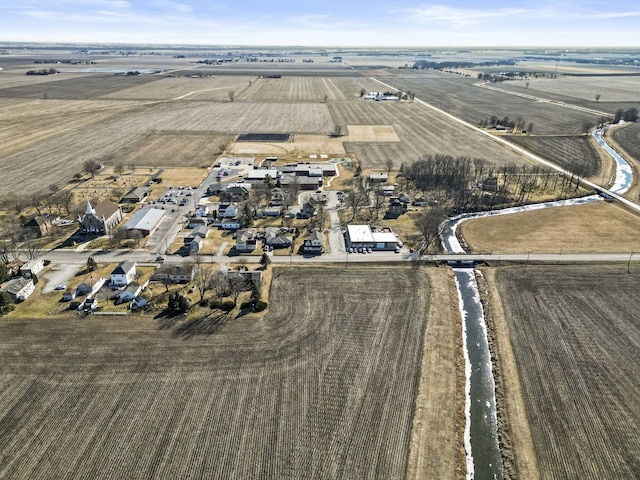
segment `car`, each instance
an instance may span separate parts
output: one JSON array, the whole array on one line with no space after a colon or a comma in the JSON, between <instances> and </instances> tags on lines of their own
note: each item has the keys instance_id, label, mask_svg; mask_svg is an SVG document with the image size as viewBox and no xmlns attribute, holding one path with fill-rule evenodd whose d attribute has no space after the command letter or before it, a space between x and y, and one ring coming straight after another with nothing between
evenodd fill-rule
<instances>
[{"instance_id":1,"label":"car","mask_svg":"<svg viewBox=\"0 0 640 480\"><path fill-rule=\"evenodd\" d=\"M351 246L348 250L349 253L354 253L353 249Z\"/></svg>"},{"instance_id":2,"label":"car","mask_svg":"<svg viewBox=\"0 0 640 480\"><path fill-rule=\"evenodd\" d=\"M372 249L370 248L365 249L367 250L367 253L371 254L372 253Z\"/></svg>"},{"instance_id":3,"label":"car","mask_svg":"<svg viewBox=\"0 0 640 480\"><path fill-rule=\"evenodd\" d=\"M155 260L156 261L160 262L165 260L166 259L162 256L157 256Z\"/></svg>"},{"instance_id":4,"label":"car","mask_svg":"<svg viewBox=\"0 0 640 480\"><path fill-rule=\"evenodd\" d=\"M362 247L358 247L357 250L358 253L362 253L363 252L363 248Z\"/></svg>"},{"instance_id":5,"label":"car","mask_svg":"<svg viewBox=\"0 0 640 480\"><path fill-rule=\"evenodd\" d=\"M398 246L396 246L395 251L395 253L400 253L400 247Z\"/></svg>"},{"instance_id":6,"label":"car","mask_svg":"<svg viewBox=\"0 0 640 480\"><path fill-rule=\"evenodd\" d=\"M54 290L65 290L67 288L66 285L61 284L54 286Z\"/></svg>"}]
</instances>

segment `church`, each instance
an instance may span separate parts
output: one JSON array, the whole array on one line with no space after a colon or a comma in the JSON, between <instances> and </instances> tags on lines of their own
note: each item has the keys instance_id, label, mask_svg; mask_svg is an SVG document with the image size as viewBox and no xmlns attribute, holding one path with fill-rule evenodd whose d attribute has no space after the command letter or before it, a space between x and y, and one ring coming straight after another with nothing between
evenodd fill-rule
<instances>
[{"instance_id":1,"label":"church","mask_svg":"<svg viewBox=\"0 0 640 480\"><path fill-rule=\"evenodd\" d=\"M78 216L81 232L85 234L97 234L102 235L111 234L113 231L123 219L123 213L120 207L112 201L107 199L97 204L94 209L88 199L85 212L82 217Z\"/></svg>"}]
</instances>

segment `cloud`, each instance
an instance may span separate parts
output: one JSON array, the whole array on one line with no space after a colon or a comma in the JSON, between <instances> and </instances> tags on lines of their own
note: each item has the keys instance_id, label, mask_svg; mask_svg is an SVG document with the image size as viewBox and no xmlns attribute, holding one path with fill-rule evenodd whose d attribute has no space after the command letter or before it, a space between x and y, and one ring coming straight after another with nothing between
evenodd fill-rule
<instances>
[{"instance_id":1,"label":"cloud","mask_svg":"<svg viewBox=\"0 0 640 480\"><path fill-rule=\"evenodd\" d=\"M462 27L481 23L486 20L511 17L523 17L532 13L532 10L521 8L511 8L484 10L476 9L457 8L444 5L434 5L432 6L422 6L404 10L403 12L408 20L421 24L440 23L451 24Z\"/></svg>"}]
</instances>

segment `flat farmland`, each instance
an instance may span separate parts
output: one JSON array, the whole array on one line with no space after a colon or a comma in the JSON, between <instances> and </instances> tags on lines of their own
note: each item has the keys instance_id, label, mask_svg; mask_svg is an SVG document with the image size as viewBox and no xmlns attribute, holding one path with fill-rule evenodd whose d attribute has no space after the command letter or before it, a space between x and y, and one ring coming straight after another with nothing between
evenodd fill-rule
<instances>
[{"instance_id":1,"label":"flat farmland","mask_svg":"<svg viewBox=\"0 0 640 480\"><path fill-rule=\"evenodd\" d=\"M597 94L601 95L600 102L640 102L640 76L601 75L599 76L569 76L552 79L546 78L534 78L510 82L503 82L499 85L505 88L516 87L526 87L525 83L529 83L527 90L531 95L535 95L539 92L554 94L589 101L594 109L599 107L594 98Z\"/></svg>"},{"instance_id":2,"label":"flat farmland","mask_svg":"<svg viewBox=\"0 0 640 480\"><path fill-rule=\"evenodd\" d=\"M455 122L419 103L372 102L359 99L352 102L328 103L334 121L343 125L390 125L395 131L402 142L352 142L346 139L345 147L348 153L356 154L363 168L384 168L386 159L392 158L397 169L402 162L410 162L426 154L446 154L456 156L468 156L474 158L482 158L498 165L509 163L521 163L525 161L512 151L485 137Z\"/></svg>"},{"instance_id":3,"label":"flat farmland","mask_svg":"<svg viewBox=\"0 0 640 480\"><path fill-rule=\"evenodd\" d=\"M122 89L104 95L100 98L147 100L169 100L173 99L207 101L229 101L229 92L233 91L237 94L243 89L248 87L249 81L254 81L256 77L244 76L218 76L203 78L179 77L162 77L154 76L151 82Z\"/></svg>"},{"instance_id":4,"label":"flat farmland","mask_svg":"<svg viewBox=\"0 0 640 480\"><path fill-rule=\"evenodd\" d=\"M116 101L101 100L106 107L101 116L88 112L89 119L81 125L76 125L77 119L65 112L64 105L59 105L61 115L56 121L42 120L45 124L40 132L37 121L34 129L13 124L8 116L2 126L9 129L0 134L10 137L13 131L24 138L29 136L42 137L40 141L13 153L3 153L0 159L0 191L11 191L13 185L20 184L25 193L41 190L44 186L66 180L82 169L85 160L114 161L139 144L148 134L156 132L211 132L212 138L250 131L267 132L321 133L328 134L334 126L326 104L252 104L241 102L214 103L210 102L161 102L145 103L125 102L124 107ZM32 114L37 117L38 111L33 109ZM157 152L161 159L165 152ZM154 162L150 165L163 166Z\"/></svg>"},{"instance_id":5,"label":"flat farmland","mask_svg":"<svg viewBox=\"0 0 640 480\"><path fill-rule=\"evenodd\" d=\"M207 132L171 132L154 132L145 136L138 142L126 150L118 159L123 165L175 167L203 167L212 165L219 154L232 141L234 137L230 135L224 135Z\"/></svg>"},{"instance_id":6,"label":"flat farmland","mask_svg":"<svg viewBox=\"0 0 640 480\"><path fill-rule=\"evenodd\" d=\"M46 84L52 83L60 81L64 81L82 77L85 74L73 74L69 73L43 76L27 76L24 71L0 71L0 97L2 97L2 90L14 87L20 87L40 85L46 90ZM35 66L31 66L27 69L35 68Z\"/></svg>"},{"instance_id":7,"label":"flat farmland","mask_svg":"<svg viewBox=\"0 0 640 480\"><path fill-rule=\"evenodd\" d=\"M253 102L323 102L325 94L328 101L344 101L359 98L361 89L368 91L381 88L378 83L363 77L354 78L334 77L293 77L271 78L259 78L254 81L251 86L238 95L238 100Z\"/></svg>"},{"instance_id":8,"label":"flat farmland","mask_svg":"<svg viewBox=\"0 0 640 480\"><path fill-rule=\"evenodd\" d=\"M112 74L84 74L80 76L73 75L69 78L65 78L58 81L41 82L37 81L31 83L5 88L0 87L0 97L38 98L57 99L87 99L96 98L120 90L155 81L159 77L151 75L125 76L116 76Z\"/></svg>"},{"instance_id":9,"label":"flat farmland","mask_svg":"<svg viewBox=\"0 0 640 480\"><path fill-rule=\"evenodd\" d=\"M640 342L640 319L637 296L640 285L640 275L638 271L627 274L625 266L559 267L529 267L524 276L521 268L499 270L497 278L521 382L524 399L541 478L626 480L640 477L640 364L638 353Z\"/></svg>"},{"instance_id":10,"label":"flat farmland","mask_svg":"<svg viewBox=\"0 0 640 480\"><path fill-rule=\"evenodd\" d=\"M558 208L552 208L514 214L473 219L463 222L460 227L461 235L474 252L512 253L534 252L539 253L618 253L640 250L640 225L637 215L626 210L617 205L602 201L584 205Z\"/></svg>"},{"instance_id":11,"label":"flat farmland","mask_svg":"<svg viewBox=\"0 0 640 480\"><path fill-rule=\"evenodd\" d=\"M477 80L454 77L444 74L442 78L435 78L431 75L423 76L419 73L406 72L396 77L386 77L381 80L399 89L414 92L418 98L474 125L483 119L487 119L494 115L500 118L507 116L514 121L521 117L527 123L533 123L535 133L545 135L575 135L581 133L584 122L597 123L599 116L554 105L485 89L473 85Z\"/></svg>"},{"instance_id":12,"label":"flat farmland","mask_svg":"<svg viewBox=\"0 0 640 480\"><path fill-rule=\"evenodd\" d=\"M16 479L47 478L338 478L387 479L405 476L429 298L427 277L409 269L300 269L276 272L268 314L262 319L231 319L213 334L206 319L185 321L103 317L21 320L6 320L0 323L0 427L0 477Z\"/></svg>"},{"instance_id":13,"label":"flat farmland","mask_svg":"<svg viewBox=\"0 0 640 480\"><path fill-rule=\"evenodd\" d=\"M586 177L597 176L601 168L601 158L590 136L548 136L526 135L509 135L504 138L523 147L531 152L544 158L567 170L572 171Z\"/></svg>"},{"instance_id":14,"label":"flat farmland","mask_svg":"<svg viewBox=\"0 0 640 480\"><path fill-rule=\"evenodd\" d=\"M640 122L625 125L623 128L616 128L612 134L615 141L638 162L640 162Z\"/></svg>"}]
</instances>

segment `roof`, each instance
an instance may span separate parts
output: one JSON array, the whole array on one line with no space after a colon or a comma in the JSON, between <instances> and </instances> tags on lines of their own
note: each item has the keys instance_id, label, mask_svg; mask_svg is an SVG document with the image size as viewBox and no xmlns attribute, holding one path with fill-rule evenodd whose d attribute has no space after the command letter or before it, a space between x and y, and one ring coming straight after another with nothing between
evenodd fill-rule
<instances>
[{"instance_id":1,"label":"roof","mask_svg":"<svg viewBox=\"0 0 640 480\"><path fill-rule=\"evenodd\" d=\"M115 268L111 273L112 274L125 274L135 267L135 262L131 261L123 261L117 266Z\"/></svg>"},{"instance_id":2,"label":"roof","mask_svg":"<svg viewBox=\"0 0 640 480\"><path fill-rule=\"evenodd\" d=\"M101 277L97 272L93 272L88 276L87 276L83 282L87 284L92 286L96 284L101 278Z\"/></svg>"},{"instance_id":3,"label":"roof","mask_svg":"<svg viewBox=\"0 0 640 480\"><path fill-rule=\"evenodd\" d=\"M397 237L396 236L393 232L373 232L372 234L374 242L379 243L394 243L398 241Z\"/></svg>"},{"instance_id":4,"label":"roof","mask_svg":"<svg viewBox=\"0 0 640 480\"><path fill-rule=\"evenodd\" d=\"M125 288L122 293L126 293L125 292L134 294L134 296L140 287L140 284L134 281L128 284Z\"/></svg>"},{"instance_id":5,"label":"roof","mask_svg":"<svg viewBox=\"0 0 640 480\"><path fill-rule=\"evenodd\" d=\"M142 198L146 195L148 191L148 187L133 187L129 192L122 197L123 199L126 198Z\"/></svg>"},{"instance_id":6,"label":"roof","mask_svg":"<svg viewBox=\"0 0 640 480\"><path fill-rule=\"evenodd\" d=\"M51 218L49 216L37 215L32 218L26 223L25 222L25 226L37 226L39 227L51 222Z\"/></svg>"},{"instance_id":7,"label":"roof","mask_svg":"<svg viewBox=\"0 0 640 480\"><path fill-rule=\"evenodd\" d=\"M182 265L168 264L164 264L158 267L154 273L154 275L160 274L171 275L179 275L190 276L194 268L193 265L186 264Z\"/></svg>"},{"instance_id":8,"label":"roof","mask_svg":"<svg viewBox=\"0 0 640 480\"><path fill-rule=\"evenodd\" d=\"M32 282L32 278L18 278L10 281L3 289L5 291L11 294L15 295L19 293L25 286Z\"/></svg>"},{"instance_id":9,"label":"roof","mask_svg":"<svg viewBox=\"0 0 640 480\"><path fill-rule=\"evenodd\" d=\"M277 169L273 168L269 168L267 169L254 169L250 170L247 176L247 179L260 179L264 180L268 176L275 180L278 176L279 173Z\"/></svg>"},{"instance_id":10,"label":"roof","mask_svg":"<svg viewBox=\"0 0 640 480\"><path fill-rule=\"evenodd\" d=\"M369 225L348 225L347 229L351 242L374 242L373 236Z\"/></svg>"},{"instance_id":11,"label":"roof","mask_svg":"<svg viewBox=\"0 0 640 480\"><path fill-rule=\"evenodd\" d=\"M105 219L107 219L114 215L116 212L120 210L119 206L110 200L106 199L101 202L94 207L95 215L100 218L104 216Z\"/></svg>"},{"instance_id":12,"label":"roof","mask_svg":"<svg viewBox=\"0 0 640 480\"><path fill-rule=\"evenodd\" d=\"M147 209L143 209L136 211L125 225L125 229L131 230L135 229L140 230L151 230L156 226L166 213L164 210L153 208L149 208Z\"/></svg>"}]
</instances>

